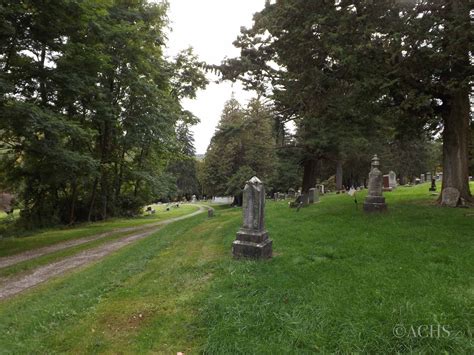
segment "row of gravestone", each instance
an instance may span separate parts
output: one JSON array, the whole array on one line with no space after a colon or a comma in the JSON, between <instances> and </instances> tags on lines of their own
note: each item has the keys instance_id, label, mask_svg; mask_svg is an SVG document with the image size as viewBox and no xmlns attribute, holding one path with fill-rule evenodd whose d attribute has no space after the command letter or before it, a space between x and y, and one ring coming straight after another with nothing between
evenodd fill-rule
<instances>
[{"instance_id":1,"label":"row of gravestone","mask_svg":"<svg viewBox=\"0 0 474 355\"><path fill-rule=\"evenodd\" d=\"M235 258L270 258L272 255L272 248L273 242L268 236L264 223L265 197L265 191L264 184L255 176L246 183L243 192L243 223L232 245L232 253ZM372 160L372 168L369 175L369 192L364 204L364 210L368 212L377 211L383 211L387 209L385 199L382 195L382 174L378 168L380 164L376 155ZM311 188L307 194L303 194L298 197L296 201L298 205L313 203L319 201L319 196L316 188Z\"/></svg>"},{"instance_id":2,"label":"row of gravestone","mask_svg":"<svg viewBox=\"0 0 474 355\"><path fill-rule=\"evenodd\" d=\"M265 228L264 221L265 197L265 189L263 183L255 176L246 183L243 192L243 223L232 245L232 253L235 258L268 258L272 256L272 246L273 242L268 237L268 233ZM364 203L364 211L368 212L379 211L386 211L387 207L383 193L383 176L379 169L380 163L378 157L375 155L372 160L371 169L369 176L369 191ZM302 204L308 204L320 201L316 188L311 188L307 194L303 194L298 197L296 201L298 207Z\"/></svg>"},{"instance_id":3,"label":"row of gravestone","mask_svg":"<svg viewBox=\"0 0 474 355\"><path fill-rule=\"evenodd\" d=\"M288 193L275 192L273 195L273 200L278 201L278 200L293 199L297 199L303 195L301 191L301 189L297 191L296 192L293 188L289 188ZM317 199L316 195L323 194L325 194L325 186L321 184L318 184L314 189L310 190L310 192L307 197L310 201L311 199L315 200Z\"/></svg>"}]
</instances>

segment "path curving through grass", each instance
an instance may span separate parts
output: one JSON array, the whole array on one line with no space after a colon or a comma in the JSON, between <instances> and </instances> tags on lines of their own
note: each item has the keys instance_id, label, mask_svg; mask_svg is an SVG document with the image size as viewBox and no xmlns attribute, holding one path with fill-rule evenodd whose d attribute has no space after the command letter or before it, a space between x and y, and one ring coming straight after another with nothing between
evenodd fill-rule
<instances>
[{"instance_id":1,"label":"path curving through grass","mask_svg":"<svg viewBox=\"0 0 474 355\"><path fill-rule=\"evenodd\" d=\"M132 231L138 232L104 244L92 249L86 250L52 263L38 267L31 272L25 275L14 276L3 279L0 283L0 300L6 298L10 297L46 281L55 276L66 273L68 271L84 266L101 259L119 249L136 241L149 236L154 233L165 225L198 215L203 212L206 208L202 206L198 206L199 210L190 214L161 221L139 227L131 227L113 231L94 236L61 243L5 258L0 259L0 268L7 266L50 253L86 243L106 237L116 233Z\"/></svg>"}]
</instances>

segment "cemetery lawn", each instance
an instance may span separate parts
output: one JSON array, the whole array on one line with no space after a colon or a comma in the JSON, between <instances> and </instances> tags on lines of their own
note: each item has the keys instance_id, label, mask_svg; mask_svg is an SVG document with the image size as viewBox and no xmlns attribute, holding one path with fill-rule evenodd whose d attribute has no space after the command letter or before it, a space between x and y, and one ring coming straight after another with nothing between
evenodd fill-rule
<instances>
[{"instance_id":1,"label":"cemetery lawn","mask_svg":"<svg viewBox=\"0 0 474 355\"><path fill-rule=\"evenodd\" d=\"M401 187L386 196L389 212L382 215L365 215L348 195L326 195L320 203L297 211L288 209L286 202L267 202L266 225L274 244L274 258L267 261L236 261L231 258L231 244L241 223L241 209L216 207L216 217L209 219L203 214L168 225L153 235L124 248L95 264L44 284L16 297L0 302L0 348L7 353L96 352L119 353L161 352L166 353L257 353L362 352L366 353L429 352L473 353L473 343L474 265L473 261L474 209L442 209L433 203L436 198L428 193L428 183L409 188ZM364 192L356 197L362 205Z\"/></svg>"}]
</instances>

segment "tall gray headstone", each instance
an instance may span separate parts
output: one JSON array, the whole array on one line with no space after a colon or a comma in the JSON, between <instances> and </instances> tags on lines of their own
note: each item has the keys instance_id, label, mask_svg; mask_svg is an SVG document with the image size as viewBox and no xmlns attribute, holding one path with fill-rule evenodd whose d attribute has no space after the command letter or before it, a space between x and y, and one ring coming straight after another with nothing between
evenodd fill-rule
<instances>
[{"instance_id":1,"label":"tall gray headstone","mask_svg":"<svg viewBox=\"0 0 474 355\"><path fill-rule=\"evenodd\" d=\"M243 225L237 233L236 239L232 245L232 251L234 258L270 258L272 255L272 240L268 239L268 234L265 228L264 223L265 193L264 184L255 176L246 183L243 192Z\"/></svg>"},{"instance_id":2,"label":"tall gray headstone","mask_svg":"<svg viewBox=\"0 0 474 355\"><path fill-rule=\"evenodd\" d=\"M291 198L295 198L296 196L296 191L292 188L291 187L288 191L288 197Z\"/></svg>"},{"instance_id":3,"label":"tall gray headstone","mask_svg":"<svg viewBox=\"0 0 474 355\"><path fill-rule=\"evenodd\" d=\"M365 212L381 212L387 210L387 206L385 202L385 198L383 196L383 175L379 169L380 163L379 159L376 154L372 159L371 166L371 170L369 174L368 195L365 199L363 208Z\"/></svg>"},{"instance_id":4,"label":"tall gray headstone","mask_svg":"<svg viewBox=\"0 0 474 355\"><path fill-rule=\"evenodd\" d=\"M317 188L311 188L310 190L309 188L308 197L308 203L311 204L315 203L316 189Z\"/></svg>"},{"instance_id":5,"label":"tall gray headstone","mask_svg":"<svg viewBox=\"0 0 474 355\"><path fill-rule=\"evenodd\" d=\"M392 187L390 188L395 189L397 187L396 174L394 171L390 171L388 175L389 175L389 187Z\"/></svg>"},{"instance_id":6,"label":"tall gray headstone","mask_svg":"<svg viewBox=\"0 0 474 355\"><path fill-rule=\"evenodd\" d=\"M431 182L432 176L431 172L426 172L426 180L427 182Z\"/></svg>"}]
</instances>

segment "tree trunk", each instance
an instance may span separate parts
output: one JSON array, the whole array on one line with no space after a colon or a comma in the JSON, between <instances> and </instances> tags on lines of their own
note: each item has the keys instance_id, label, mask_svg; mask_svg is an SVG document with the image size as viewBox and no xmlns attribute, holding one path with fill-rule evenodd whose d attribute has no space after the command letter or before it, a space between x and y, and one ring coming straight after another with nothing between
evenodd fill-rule
<instances>
[{"instance_id":1,"label":"tree trunk","mask_svg":"<svg viewBox=\"0 0 474 355\"><path fill-rule=\"evenodd\" d=\"M243 193L241 193L237 195L234 195L234 199L231 205L232 206L236 206L241 207L243 202Z\"/></svg>"},{"instance_id":2,"label":"tree trunk","mask_svg":"<svg viewBox=\"0 0 474 355\"><path fill-rule=\"evenodd\" d=\"M441 193L439 201L442 201L443 190L448 187L456 188L460 193L460 197L468 201L473 201L469 186L468 159L468 153L470 134L469 120L470 114L469 92L466 89L455 92L451 97L451 101L447 103L447 111L444 117L443 146L443 176Z\"/></svg>"},{"instance_id":3,"label":"tree trunk","mask_svg":"<svg viewBox=\"0 0 474 355\"><path fill-rule=\"evenodd\" d=\"M97 177L94 181L92 194L91 199L91 201L88 214L88 222L92 221L91 220L92 212L93 210L96 197L98 183L98 179Z\"/></svg>"},{"instance_id":4,"label":"tree trunk","mask_svg":"<svg viewBox=\"0 0 474 355\"><path fill-rule=\"evenodd\" d=\"M315 158L309 158L304 161L303 166L304 170L303 175L302 189L302 193L308 193L310 189L315 187L316 181L316 175L317 159Z\"/></svg>"},{"instance_id":5,"label":"tree trunk","mask_svg":"<svg viewBox=\"0 0 474 355\"><path fill-rule=\"evenodd\" d=\"M69 224L72 225L75 221L75 208L77 197L77 181L74 181L73 183L72 190L71 203L69 220Z\"/></svg>"},{"instance_id":6,"label":"tree trunk","mask_svg":"<svg viewBox=\"0 0 474 355\"><path fill-rule=\"evenodd\" d=\"M343 188L342 179L343 181L343 171L342 162L341 160L337 160L336 171L336 191L341 191Z\"/></svg>"}]
</instances>

